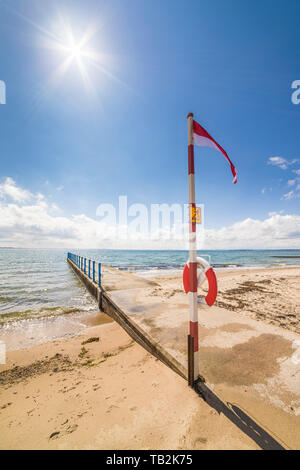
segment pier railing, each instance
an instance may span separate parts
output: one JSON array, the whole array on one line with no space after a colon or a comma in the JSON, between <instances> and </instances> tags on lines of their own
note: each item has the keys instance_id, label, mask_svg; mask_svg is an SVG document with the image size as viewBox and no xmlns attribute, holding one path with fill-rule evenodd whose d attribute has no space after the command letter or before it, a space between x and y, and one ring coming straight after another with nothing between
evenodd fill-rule
<instances>
[{"instance_id":1,"label":"pier railing","mask_svg":"<svg viewBox=\"0 0 300 470\"><path fill-rule=\"evenodd\" d=\"M67 257L70 260L86 275L95 283L100 287L101 287L102 276L101 267L101 263L99 263L93 260L83 257L79 255L68 252Z\"/></svg>"}]
</instances>

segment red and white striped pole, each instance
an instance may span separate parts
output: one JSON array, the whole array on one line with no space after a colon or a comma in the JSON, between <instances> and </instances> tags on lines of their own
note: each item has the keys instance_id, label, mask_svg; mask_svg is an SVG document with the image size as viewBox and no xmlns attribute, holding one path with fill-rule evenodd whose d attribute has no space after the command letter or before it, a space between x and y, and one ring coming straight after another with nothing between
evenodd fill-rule
<instances>
[{"instance_id":1,"label":"red and white striped pole","mask_svg":"<svg viewBox=\"0 0 300 470\"><path fill-rule=\"evenodd\" d=\"M199 374L198 351L198 313L197 290L197 254L196 231L196 217L194 211L196 211L195 194L195 182L194 159L193 127L193 113L189 113L187 116L188 124L188 164L189 186L189 255L190 289L189 295L190 311L190 334L194 339L194 382L198 379Z\"/></svg>"}]
</instances>

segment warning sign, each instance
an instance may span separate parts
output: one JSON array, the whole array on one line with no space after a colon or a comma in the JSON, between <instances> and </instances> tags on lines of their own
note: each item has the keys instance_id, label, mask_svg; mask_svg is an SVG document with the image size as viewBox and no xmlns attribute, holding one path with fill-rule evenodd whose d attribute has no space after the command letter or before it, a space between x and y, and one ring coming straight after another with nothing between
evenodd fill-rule
<instances>
[{"instance_id":1,"label":"warning sign","mask_svg":"<svg viewBox=\"0 0 300 470\"><path fill-rule=\"evenodd\" d=\"M201 207L191 207L190 210L190 219L192 223L201 224L202 222L202 216Z\"/></svg>"}]
</instances>

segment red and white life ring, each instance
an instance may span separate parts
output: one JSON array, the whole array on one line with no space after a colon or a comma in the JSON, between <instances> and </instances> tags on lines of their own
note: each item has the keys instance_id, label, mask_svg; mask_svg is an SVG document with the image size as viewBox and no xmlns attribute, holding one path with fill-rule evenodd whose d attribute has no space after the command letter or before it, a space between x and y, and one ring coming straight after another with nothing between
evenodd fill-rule
<instances>
[{"instance_id":1,"label":"red and white life ring","mask_svg":"<svg viewBox=\"0 0 300 470\"><path fill-rule=\"evenodd\" d=\"M202 285L206 278L207 279L209 287L208 293L206 297L205 296L205 301L208 306L212 306L215 302L217 295L217 281L215 273L209 263L203 258L197 257L197 265L201 268L200 272L197 277L198 279L198 286ZM183 273L183 284L185 292L188 293L190 292L190 274L189 263L187 263L184 268Z\"/></svg>"}]
</instances>

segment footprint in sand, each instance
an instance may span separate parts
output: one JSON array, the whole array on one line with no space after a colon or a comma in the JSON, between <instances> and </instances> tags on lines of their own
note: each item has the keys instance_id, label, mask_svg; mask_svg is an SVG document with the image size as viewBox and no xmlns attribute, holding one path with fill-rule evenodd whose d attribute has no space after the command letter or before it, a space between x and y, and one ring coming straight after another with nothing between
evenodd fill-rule
<instances>
[{"instance_id":1,"label":"footprint in sand","mask_svg":"<svg viewBox=\"0 0 300 470\"><path fill-rule=\"evenodd\" d=\"M4 409L13 404L10 402L6 404L5 403L2 407L1 405L1 409Z\"/></svg>"},{"instance_id":2,"label":"footprint in sand","mask_svg":"<svg viewBox=\"0 0 300 470\"><path fill-rule=\"evenodd\" d=\"M65 432L67 433L65 434L69 434L75 432L77 430L78 426L79 425L76 424L72 425L68 426L68 427Z\"/></svg>"},{"instance_id":3,"label":"footprint in sand","mask_svg":"<svg viewBox=\"0 0 300 470\"><path fill-rule=\"evenodd\" d=\"M110 413L114 408L118 409L120 407L113 405L111 405L106 412L106 413Z\"/></svg>"},{"instance_id":4,"label":"footprint in sand","mask_svg":"<svg viewBox=\"0 0 300 470\"><path fill-rule=\"evenodd\" d=\"M52 433L49 437L49 440L54 440L64 435L65 434L70 434L76 431L78 427L77 423L72 425L69 425L63 432L59 431L56 431ZM69 423L68 422L68 420L66 420L65 424Z\"/></svg>"},{"instance_id":5,"label":"footprint in sand","mask_svg":"<svg viewBox=\"0 0 300 470\"><path fill-rule=\"evenodd\" d=\"M204 437L200 437L198 438L194 441L193 448L197 448L198 445L202 444L206 444L207 440L208 439Z\"/></svg>"}]
</instances>

